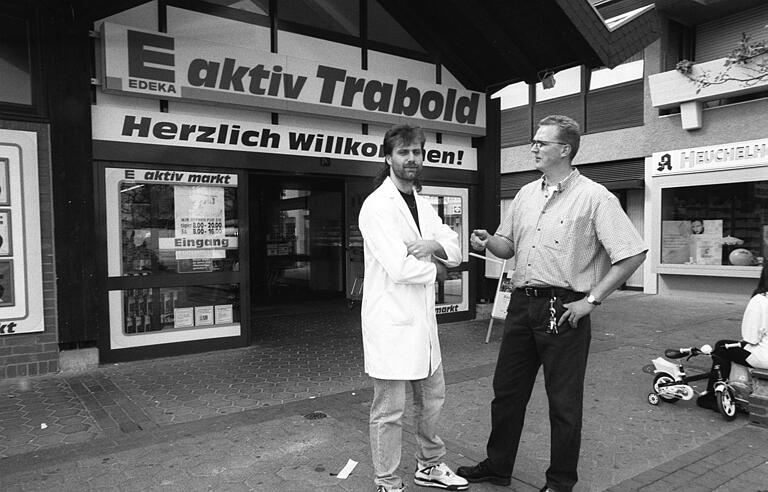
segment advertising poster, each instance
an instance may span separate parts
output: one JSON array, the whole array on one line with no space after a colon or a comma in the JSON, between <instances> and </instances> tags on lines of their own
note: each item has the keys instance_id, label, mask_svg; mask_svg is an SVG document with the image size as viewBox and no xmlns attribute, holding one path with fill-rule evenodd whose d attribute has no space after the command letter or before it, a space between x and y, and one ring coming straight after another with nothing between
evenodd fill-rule
<instances>
[{"instance_id":1,"label":"advertising poster","mask_svg":"<svg viewBox=\"0 0 768 492\"><path fill-rule=\"evenodd\" d=\"M11 214L10 210L0 210L0 256L12 256L11 219Z\"/></svg>"},{"instance_id":2,"label":"advertising poster","mask_svg":"<svg viewBox=\"0 0 768 492\"><path fill-rule=\"evenodd\" d=\"M174 308L174 328L181 328L190 327L194 326L194 317L193 308L189 307L190 308Z\"/></svg>"},{"instance_id":3,"label":"advertising poster","mask_svg":"<svg viewBox=\"0 0 768 492\"><path fill-rule=\"evenodd\" d=\"M215 305L215 324L226 324L233 323L233 307L231 303L226 305Z\"/></svg>"},{"instance_id":4,"label":"advertising poster","mask_svg":"<svg viewBox=\"0 0 768 492\"><path fill-rule=\"evenodd\" d=\"M216 242L205 239L215 239L224 240L225 212L224 187L194 186L175 186L174 191L175 223L175 241L182 240L182 247L187 248L191 246L195 248L182 251L176 251L176 260L197 260L198 266L202 260L225 257L225 251L221 249L214 249Z\"/></svg>"},{"instance_id":5,"label":"advertising poster","mask_svg":"<svg viewBox=\"0 0 768 492\"><path fill-rule=\"evenodd\" d=\"M0 206L6 206L10 205L9 175L9 160L0 158Z\"/></svg>"},{"instance_id":6,"label":"advertising poster","mask_svg":"<svg viewBox=\"0 0 768 492\"><path fill-rule=\"evenodd\" d=\"M661 262L668 264L694 264L717 265L722 264L722 220L709 220L692 219L688 220L662 221L662 245Z\"/></svg>"},{"instance_id":7,"label":"advertising poster","mask_svg":"<svg viewBox=\"0 0 768 492\"><path fill-rule=\"evenodd\" d=\"M497 290L494 299L492 313L492 317L496 319L505 320L513 287L511 283L511 277L514 270L506 270L503 274L499 282Z\"/></svg>"},{"instance_id":8,"label":"advertising poster","mask_svg":"<svg viewBox=\"0 0 768 492\"><path fill-rule=\"evenodd\" d=\"M0 260L0 306L12 306L15 304L14 299L14 279L13 264L12 260Z\"/></svg>"},{"instance_id":9,"label":"advertising poster","mask_svg":"<svg viewBox=\"0 0 768 492\"><path fill-rule=\"evenodd\" d=\"M199 306L194 308L195 326L214 325L214 310L213 306Z\"/></svg>"},{"instance_id":10,"label":"advertising poster","mask_svg":"<svg viewBox=\"0 0 768 492\"><path fill-rule=\"evenodd\" d=\"M225 205L224 200L224 187L194 186L176 186L174 190L175 218L175 229L176 237L219 236L224 236Z\"/></svg>"}]
</instances>

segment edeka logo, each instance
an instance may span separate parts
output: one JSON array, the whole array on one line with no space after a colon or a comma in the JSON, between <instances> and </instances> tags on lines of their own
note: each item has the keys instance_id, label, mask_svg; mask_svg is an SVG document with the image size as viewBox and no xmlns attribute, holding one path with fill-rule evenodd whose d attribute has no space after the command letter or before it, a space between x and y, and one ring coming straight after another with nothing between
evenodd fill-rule
<instances>
[{"instance_id":1,"label":"edeka logo","mask_svg":"<svg viewBox=\"0 0 768 492\"><path fill-rule=\"evenodd\" d=\"M174 38L150 33L127 30L128 60L128 87L152 92L170 94L176 94L174 65L175 59L173 52L174 48Z\"/></svg>"}]
</instances>

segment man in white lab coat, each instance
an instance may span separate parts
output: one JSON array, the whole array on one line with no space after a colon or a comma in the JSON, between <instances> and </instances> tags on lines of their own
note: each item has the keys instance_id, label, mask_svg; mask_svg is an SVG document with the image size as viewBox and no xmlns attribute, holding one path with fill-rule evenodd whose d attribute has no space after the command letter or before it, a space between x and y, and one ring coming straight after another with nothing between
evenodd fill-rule
<instances>
[{"instance_id":1,"label":"man in white lab coat","mask_svg":"<svg viewBox=\"0 0 768 492\"><path fill-rule=\"evenodd\" d=\"M401 456L402 417L405 406L406 383L410 383L413 391L418 443L417 464L414 481L418 485L454 490L466 490L469 482L454 474L441 460L445 453L444 443L437 435L437 426L445 395L445 387L435 312L435 283L446 278L446 268L458 265L462 259L457 233L445 225L426 199L417 195L424 156L425 135L420 128L401 124L390 129L384 137L385 165L378 177L381 184L364 202L359 217L359 226L364 240L365 276L361 314L366 372L374 379L374 396L370 416L370 437L377 492L403 489L403 482L397 471Z\"/></svg>"}]
</instances>

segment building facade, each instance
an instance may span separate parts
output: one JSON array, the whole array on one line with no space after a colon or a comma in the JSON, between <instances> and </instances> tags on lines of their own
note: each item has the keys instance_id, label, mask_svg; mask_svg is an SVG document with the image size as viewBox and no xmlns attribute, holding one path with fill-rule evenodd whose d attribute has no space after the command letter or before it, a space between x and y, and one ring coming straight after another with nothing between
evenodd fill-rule
<instances>
[{"instance_id":1,"label":"building facade","mask_svg":"<svg viewBox=\"0 0 768 492\"><path fill-rule=\"evenodd\" d=\"M259 316L311 302L358 302L363 282L361 238L355 220L382 162L381 138L389 126L403 121L423 126L427 134L423 193L462 240L465 259L436 290L438 322L472 319L484 279L481 261L469 257L467 238L472 225L498 219L499 111L486 89L502 80L535 79L542 66L610 65L654 39L653 16L644 16L641 28L609 30L591 5L557 0L523 3L512 9L505 0L403 3L399 0L280 1L196 0L45 0L9 0L0 4L0 379L56 372L78 354L88 362L102 363L246 346L259 341ZM555 31L568 34L568 51L559 40L531 28L530 19L546 14Z\"/></svg>"},{"instance_id":2,"label":"building facade","mask_svg":"<svg viewBox=\"0 0 768 492\"><path fill-rule=\"evenodd\" d=\"M765 133L766 114L765 82L714 84L702 89L675 69L679 61L691 60L694 74L722 71L726 55L737 46L743 32L750 34L755 41L768 38L768 7L762 2L654 2L663 25L661 38L613 70L578 67L554 73L555 87L520 83L502 88L495 95L502 107L502 210L523 184L539 178L531 163L528 141L538 120L546 114L567 114L581 123L585 135L575 163L583 174L601 183L616 194L650 248L645 266L628 280L626 286L652 294L724 297L743 300L754 289L768 246L768 203L765 198L768 175ZM607 18L622 3L625 7L644 8L644 2L593 2Z\"/></svg>"}]
</instances>

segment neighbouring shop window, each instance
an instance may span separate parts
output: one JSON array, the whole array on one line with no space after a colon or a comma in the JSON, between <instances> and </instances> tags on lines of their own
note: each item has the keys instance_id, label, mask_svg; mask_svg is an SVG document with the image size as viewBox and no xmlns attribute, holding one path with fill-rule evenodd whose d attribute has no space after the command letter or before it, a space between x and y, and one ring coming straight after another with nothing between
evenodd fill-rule
<instances>
[{"instance_id":1,"label":"neighbouring shop window","mask_svg":"<svg viewBox=\"0 0 768 492\"><path fill-rule=\"evenodd\" d=\"M662 189L662 230L661 263L672 264L727 265L742 266L760 266L768 252L768 181L759 181Z\"/></svg>"},{"instance_id":2,"label":"neighbouring shop window","mask_svg":"<svg viewBox=\"0 0 768 492\"><path fill-rule=\"evenodd\" d=\"M123 330L126 335L177 329L209 328L214 326L227 325L240 322L240 293L238 284L221 284L219 285L202 285L155 288L137 288L122 290L123 308Z\"/></svg>"},{"instance_id":3,"label":"neighbouring shop window","mask_svg":"<svg viewBox=\"0 0 768 492\"><path fill-rule=\"evenodd\" d=\"M231 187L175 185L151 183L136 183L129 181L120 184L120 213L122 276L149 275L163 273L190 273L232 271L238 271L238 231L237 188Z\"/></svg>"},{"instance_id":4,"label":"neighbouring shop window","mask_svg":"<svg viewBox=\"0 0 768 492\"><path fill-rule=\"evenodd\" d=\"M28 106L32 104L32 85L29 22L25 19L18 17L0 13L0 103L8 103Z\"/></svg>"}]
</instances>

